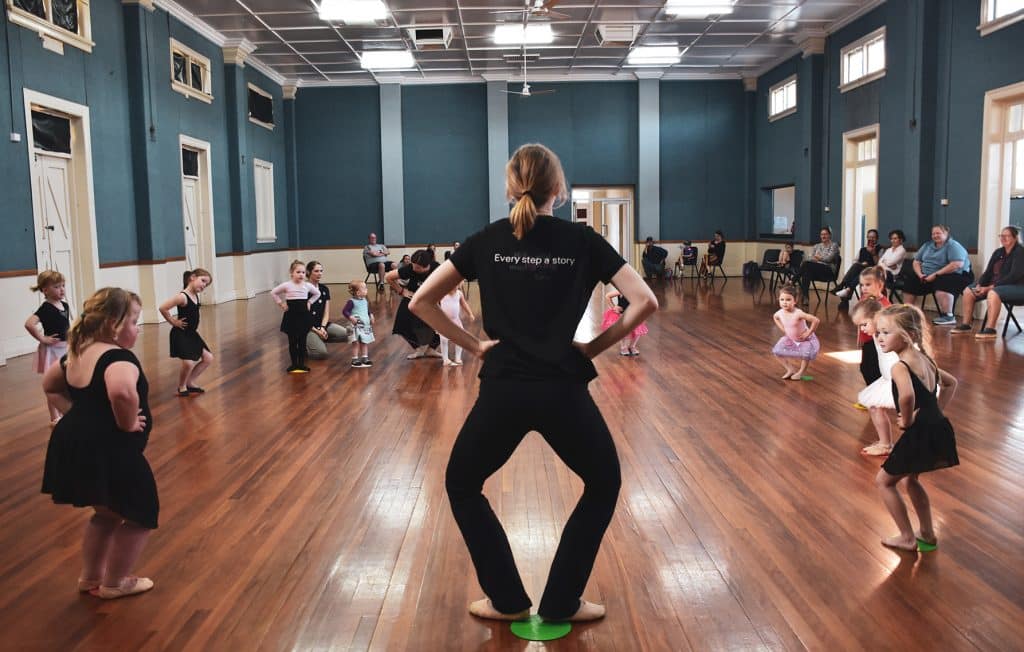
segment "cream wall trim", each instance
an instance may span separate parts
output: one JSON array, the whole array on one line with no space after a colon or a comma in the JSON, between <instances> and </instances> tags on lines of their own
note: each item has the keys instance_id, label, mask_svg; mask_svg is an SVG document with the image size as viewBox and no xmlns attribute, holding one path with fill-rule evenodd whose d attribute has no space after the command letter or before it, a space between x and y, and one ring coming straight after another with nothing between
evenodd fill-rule
<instances>
[{"instance_id":1,"label":"cream wall trim","mask_svg":"<svg viewBox=\"0 0 1024 652\"><path fill-rule=\"evenodd\" d=\"M78 0L79 24L85 34L80 35L58 27L51 22L13 5L12 0L7 0L6 5L8 21L38 33L45 47L62 55L62 48L59 50L48 44L48 39L73 46L90 54L95 43L91 38L91 12L88 0Z\"/></svg>"},{"instance_id":2,"label":"cream wall trim","mask_svg":"<svg viewBox=\"0 0 1024 652\"><path fill-rule=\"evenodd\" d=\"M223 46L227 39L224 35L172 0L152 0L157 7L162 9L175 18L184 23L218 46Z\"/></svg>"},{"instance_id":3,"label":"cream wall trim","mask_svg":"<svg viewBox=\"0 0 1024 652\"><path fill-rule=\"evenodd\" d=\"M248 56L256 49L256 45L244 38L234 38L230 39L226 39L221 48L224 55L224 64L233 64L243 68Z\"/></svg>"},{"instance_id":4,"label":"cream wall trim","mask_svg":"<svg viewBox=\"0 0 1024 652\"><path fill-rule=\"evenodd\" d=\"M282 86L283 100L295 100L297 95L298 89L299 87L295 84L286 84Z\"/></svg>"},{"instance_id":5,"label":"cream wall trim","mask_svg":"<svg viewBox=\"0 0 1024 652\"><path fill-rule=\"evenodd\" d=\"M246 60L247 64L267 77L282 87L291 82L294 87L296 80L290 80L260 60L255 56L249 56Z\"/></svg>"},{"instance_id":6,"label":"cream wall trim","mask_svg":"<svg viewBox=\"0 0 1024 652\"><path fill-rule=\"evenodd\" d=\"M80 302L98 287L96 278L99 268L93 176L89 107L25 88L23 92L24 98L25 124L31 126L31 114L33 105L55 110L71 118L72 144L72 173L74 184L71 200L74 204L74 244L75 268L74 288ZM43 228L37 206L41 205L37 200L42 189L37 187L35 175L30 172L30 183L33 200L33 218L37 255L39 247L39 236ZM34 156L34 145L33 132L30 127L26 132L29 171L33 170Z\"/></svg>"},{"instance_id":7,"label":"cream wall trim","mask_svg":"<svg viewBox=\"0 0 1024 652\"><path fill-rule=\"evenodd\" d=\"M150 11L151 12L155 11L154 0L122 0L122 5L138 5Z\"/></svg>"}]
</instances>

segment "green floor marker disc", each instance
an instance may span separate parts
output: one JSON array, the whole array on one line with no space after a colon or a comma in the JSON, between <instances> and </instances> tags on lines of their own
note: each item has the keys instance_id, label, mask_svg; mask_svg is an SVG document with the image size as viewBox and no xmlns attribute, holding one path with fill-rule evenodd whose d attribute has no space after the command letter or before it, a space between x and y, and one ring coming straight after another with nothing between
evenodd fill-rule
<instances>
[{"instance_id":1,"label":"green floor marker disc","mask_svg":"<svg viewBox=\"0 0 1024 652\"><path fill-rule=\"evenodd\" d=\"M916 539L917 546L918 552L932 552L937 550L937 543L931 543L919 538Z\"/></svg>"},{"instance_id":2,"label":"green floor marker disc","mask_svg":"<svg viewBox=\"0 0 1024 652\"><path fill-rule=\"evenodd\" d=\"M571 624L567 622L546 622L540 616L535 614L528 619L511 623L511 630L514 635L522 639L532 641L547 641L559 639L569 634L571 630Z\"/></svg>"},{"instance_id":3,"label":"green floor marker disc","mask_svg":"<svg viewBox=\"0 0 1024 652\"><path fill-rule=\"evenodd\" d=\"M805 375L803 376L801 376L801 380L806 381L811 381L815 378L813 376Z\"/></svg>"}]
</instances>

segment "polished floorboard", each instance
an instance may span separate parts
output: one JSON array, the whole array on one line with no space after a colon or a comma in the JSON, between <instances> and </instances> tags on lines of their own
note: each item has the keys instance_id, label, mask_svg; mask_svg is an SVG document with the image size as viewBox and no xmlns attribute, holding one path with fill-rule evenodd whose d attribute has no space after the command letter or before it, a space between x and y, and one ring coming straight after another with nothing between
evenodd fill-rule
<instances>
[{"instance_id":1,"label":"polished floorboard","mask_svg":"<svg viewBox=\"0 0 1024 652\"><path fill-rule=\"evenodd\" d=\"M168 325L145 325L136 349L149 379L155 427L147 451L161 492L161 521L136 570L157 582L149 594L108 602L74 592L86 511L53 504L38 490L49 431L39 380L25 355L0 368L0 648L7 650L800 650L1021 650L1024 630L1024 334L984 343L939 330L935 339L938 361L962 381L948 413L956 429L962 466L926 475L941 547L922 556L885 549L878 539L896 531L871 482L880 463L857 452L875 438L867 416L852 405L862 384L855 362L828 354L855 349L855 329L833 300L810 308L821 318L822 355L810 367L811 382L784 382L769 350L778 336L770 317L776 307L770 294L734 278L709 285L685 281L656 287L663 309L652 318L638 359L621 358L613 348L596 361L601 376L590 385L616 439L624 474L619 503L585 595L609 608L606 620L580 626L559 642L528 644L513 637L506 624L477 620L465 612L467 602L482 596L444 494L444 469L451 444L476 395L478 362L467 355L464 368L441 368L439 360L406 361L407 345L389 333L396 303L373 300L377 322L373 369L350 369L347 344L331 345L332 357L304 376L289 376L279 312L267 296L203 308L200 330L218 357L201 382L209 393L184 400L173 395L178 365L167 357ZM535 433L530 435L484 490L505 526L529 592L537 601L563 524L582 486ZM601 321L596 301L580 330L586 335Z\"/></svg>"}]
</instances>

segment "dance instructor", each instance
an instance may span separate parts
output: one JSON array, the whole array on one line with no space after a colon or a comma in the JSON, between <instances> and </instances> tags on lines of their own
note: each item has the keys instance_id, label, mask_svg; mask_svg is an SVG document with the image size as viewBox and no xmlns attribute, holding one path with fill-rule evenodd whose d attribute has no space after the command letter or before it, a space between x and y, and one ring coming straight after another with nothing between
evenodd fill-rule
<instances>
[{"instance_id":1,"label":"dance instructor","mask_svg":"<svg viewBox=\"0 0 1024 652\"><path fill-rule=\"evenodd\" d=\"M581 600L602 539L614 511L620 484L620 468L613 439L586 385L598 375L590 359L627 335L657 309L657 300L641 278L602 237L587 226L551 217L555 203L564 204L568 190L558 156L540 144L520 146L506 166L506 193L515 204L508 219L499 220L467 239L424 283L411 300L410 309L438 332L482 359L480 393L454 444L446 474L446 487L455 519L463 535L486 598L470 603L469 612L479 617L506 620L526 618L532 604L520 576L505 532L482 492L485 480L501 468L529 430L539 431L558 456L584 481L584 492L564 528L537 611L546 620L592 620L604 617L604 606ZM620 319L590 343L573 342L573 335L598 282L613 283L631 303ZM464 280L478 280L487 339L480 340L448 320L437 303Z\"/></svg>"}]
</instances>

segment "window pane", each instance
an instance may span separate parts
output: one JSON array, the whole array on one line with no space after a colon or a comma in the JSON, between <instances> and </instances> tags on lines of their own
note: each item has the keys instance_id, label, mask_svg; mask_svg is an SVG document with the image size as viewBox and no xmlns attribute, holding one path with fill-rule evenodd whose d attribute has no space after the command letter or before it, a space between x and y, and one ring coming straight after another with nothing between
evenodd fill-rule
<instances>
[{"instance_id":1,"label":"window pane","mask_svg":"<svg viewBox=\"0 0 1024 652\"><path fill-rule=\"evenodd\" d=\"M863 57L864 55L863 48L858 48L847 55L848 73L848 82L858 79L864 75L863 68Z\"/></svg>"},{"instance_id":2,"label":"window pane","mask_svg":"<svg viewBox=\"0 0 1024 652\"><path fill-rule=\"evenodd\" d=\"M14 0L14 6L28 12L41 18L46 18L43 0Z\"/></svg>"},{"instance_id":3,"label":"window pane","mask_svg":"<svg viewBox=\"0 0 1024 652\"><path fill-rule=\"evenodd\" d=\"M1019 11L1024 10L1024 0L990 0L995 4L994 14L991 19L999 18Z\"/></svg>"},{"instance_id":4,"label":"window pane","mask_svg":"<svg viewBox=\"0 0 1024 652\"><path fill-rule=\"evenodd\" d=\"M248 108L249 116L266 124L274 124L273 107L273 100L260 93L250 89L248 91Z\"/></svg>"},{"instance_id":5,"label":"window pane","mask_svg":"<svg viewBox=\"0 0 1024 652\"><path fill-rule=\"evenodd\" d=\"M71 140L70 123L68 119L37 111L31 112L34 147L42 150L71 154Z\"/></svg>"},{"instance_id":6,"label":"window pane","mask_svg":"<svg viewBox=\"0 0 1024 652\"><path fill-rule=\"evenodd\" d=\"M1010 106L1009 112L1008 131L1013 132L1021 131L1024 126L1021 121L1024 120L1024 104Z\"/></svg>"},{"instance_id":7,"label":"window pane","mask_svg":"<svg viewBox=\"0 0 1024 652\"><path fill-rule=\"evenodd\" d=\"M186 148L182 148L182 170L184 175L196 177L198 176L198 152Z\"/></svg>"},{"instance_id":8,"label":"window pane","mask_svg":"<svg viewBox=\"0 0 1024 652\"><path fill-rule=\"evenodd\" d=\"M78 33L78 15L77 0L51 0L52 17L52 21L56 26L64 29L76 34Z\"/></svg>"},{"instance_id":9,"label":"window pane","mask_svg":"<svg viewBox=\"0 0 1024 652\"><path fill-rule=\"evenodd\" d=\"M173 79L182 83L187 83L186 74L186 66L187 60L185 56L177 52L173 52Z\"/></svg>"},{"instance_id":10,"label":"window pane","mask_svg":"<svg viewBox=\"0 0 1024 652\"><path fill-rule=\"evenodd\" d=\"M191 72L190 81L190 85L195 89L201 91L205 91L204 82L204 70L202 66L195 62L191 62L190 65Z\"/></svg>"},{"instance_id":11,"label":"window pane","mask_svg":"<svg viewBox=\"0 0 1024 652\"><path fill-rule=\"evenodd\" d=\"M872 73L884 69L885 65L885 43L884 39L880 39L867 46L867 72Z\"/></svg>"},{"instance_id":12,"label":"window pane","mask_svg":"<svg viewBox=\"0 0 1024 652\"><path fill-rule=\"evenodd\" d=\"M787 108L792 108L796 106L796 83L790 83L785 87L786 95L786 99L785 103Z\"/></svg>"}]
</instances>

